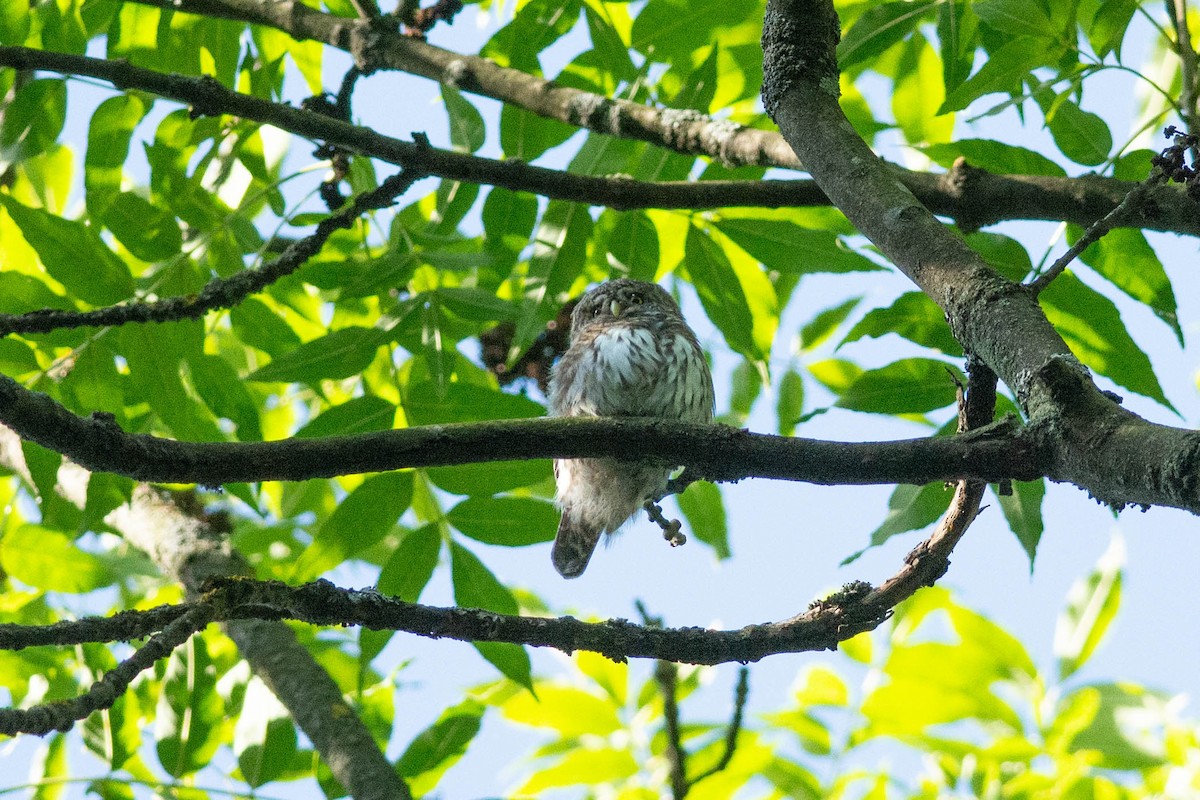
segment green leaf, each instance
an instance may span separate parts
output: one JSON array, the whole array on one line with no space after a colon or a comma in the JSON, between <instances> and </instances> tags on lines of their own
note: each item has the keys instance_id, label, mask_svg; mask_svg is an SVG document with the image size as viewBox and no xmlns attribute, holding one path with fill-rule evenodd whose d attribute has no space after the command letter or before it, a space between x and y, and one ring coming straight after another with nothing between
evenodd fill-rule
<instances>
[{"instance_id":1,"label":"green leaf","mask_svg":"<svg viewBox=\"0 0 1200 800\"><path fill-rule=\"evenodd\" d=\"M422 425L453 422L473 422L497 419L515 419L542 416L545 408L528 398L459 382L440 385L430 382L419 382L405 388L404 409L411 425ZM427 473L440 488L456 494L489 495L542 482L551 477L551 461L544 459L524 461L499 462L427 469Z\"/></svg>"},{"instance_id":2,"label":"green leaf","mask_svg":"<svg viewBox=\"0 0 1200 800\"><path fill-rule=\"evenodd\" d=\"M168 774L177 779L188 775L208 765L221 743L221 734L226 721L224 705L216 690L214 669L202 635L196 633L172 653L168 660L154 719L154 733L159 761Z\"/></svg>"},{"instance_id":3,"label":"green leaf","mask_svg":"<svg viewBox=\"0 0 1200 800\"><path fill-rule=\"evenodd\" d=\"M860 411L890 414L921 414L951 405L956 399L956 388L952 376L961 375L946 362L931 359L912 358L901 360L880 368L863 372L842 394L836 403L838 407Z\"/></svg>"},{"instance_id":4,"label":"green leaf","mask_svg":"<svg viewBox=\"0 0 1200 800\"><path fill-rule=\"evenodd\" d=\"M899 296L890 307L871 310L849 331L838 347L854 342L866 337L880 337L894 333L917 344L954 356L962 356L962 348L954 338L945 319L944 313L923 292L909 292Z\"/></svg>"},{"instance_id":5,"label":"green leaf","mask_svg":"<svg viewBox=\"0 0 1200 800\"><path fill-rule=\"evenodd\" d=\"M486 131L483 119L478 110L453 86L443 83L441 87L442 98L449 118L450 140L456 150L472 153L480 149L484 145Z\"/></svg>"},{"instance_id":6,"label":"green leaf","mask_svg":"<svg viewBox=\"0 0 1200 800\"><path fill-rule=\"evenodd\" d=\"M275 358L293 350L301 344L300 338L280 315L271 310L264 302L255 298L247 298L230 311L230 320L233 331L241 341L266 353Z\"/></svg>"},{"instance_id":7,"label":"green leaf","mask_svg":"<svg viewBox=\"0 0 1200 800\"><path fill-rule=\"evenodd\" d=\"M428 583L437 564L442 540L437 523L431 523L420 528L406 532L392 556L383 566L376 587L381 593L408 602L417 602L422 591Z\"/></svg>"},{"instance_id":8,"label":"green leaf","mask_svg":"<svg viewBox=\"0 0 1200 800\"><path fill-rule=\"evenodd\" d=\"M1182 347L1183 335L1178 321L1176 300L1170 280L1161 262L1141 231L1128 228L1115 228L1085 250L1081 256L1082 260L1132 298L1148 306L1160 320L1170 326ZM1069 229L1070 240L1074 243L1082 232L1072 225Z\"/></svg>"},{"instance_id":9,"label":"green leaf","mask_svg":"<svg viewBox=\"0 0 1200 800\"><path fill-rule=\"evenodd\" d=\"M319 438L392 429L397 406L375 395L365 394L324 410L294 434L295 438Z\"/></svg>"},{"instance_id":10,"label":"green leaf","mask_svg":"<svg viewBox=\"0 0 1200 800\"><path fill-rule=\"evenodd\" d=\"M984 24L1002 32L1019 36L1048 37L1055 34L1052 22L1041 0L978 0L972 4L975 12Z\"/></svg>"},{"instance_id":11,"label":"green leaf","mask_svg":"<svg viewBox=\"0 0 1200 800\"><path fill-rule=\"evenodd\" d=\"M892 98L893 115L908 142L915 143L942 141L951 138L954 126L954 114L938 115L945 96L942 67L938 54L923 35L917 34L909 39L903 48Z\"/></svg>"},{"instance_id":12,"label":"green leaf","mask_svg":"<svg viewBox=\"0 0 1200 800\"><path fill-rule=\"evenodd\" d=\"M1066 171L1056 163L1040 153L1026 148L986 139L959 139L952 142L931 144L918 149L942 167L950 168L958 158L963 157L972 165L998 174L1018 174L1066 177Z\"/></svg>"},{"instance_id":13,"label":"green leaf","mask_svg":"<svg viewBox=\"0 0 1200 800\"><path fill-rule=\"evenodd\" d=\"M1067 271L1056 278L1038 297L1047 317L1063 337L1073 352L1085 365L1130 390L1156 400L1167 408L1174 409L1165 396L1146 354L1134 343L1114 304Z\"/></svg>"},{"instance_id":14,"label":"green leaf","mask_svg":"<svg viewBox=\"0 0 1200 800\"><path fill-rule=\"evenodd\" d=\"M247 380L263 382L308 383L328 379L336 380L347 378L362 372L375 357L380 347L386 343L389 335L384 331L350 325L303 344L294 350L279 355L266 365L247 376Z\"/></svg>"},{"instance_id":15,"label":"green leaf","mask_svg":"<svg viewBox=\"0 0 1200 800\"><path fill-rule=\"evenodd\" d=\"M62 532L33 524L26 523L9 530L0 541L0 564L5 572L23 583L40 590L76 594L87 593L112 584L113 578L111 570L99 557L82 549Z\"/></svg>"},{"instance_id":16,"label":"green leaf","mask_svg":"<svg viewBox=\"0 0 1200 800\"><path fill-rule=\"evenodd\" d=\"M456 542L451 542L451 577L456 605L465 608L477 608L508 615L517 615L519 608L512 594L472 552ZM522 647L506 643L492 642L475 642L476 649L504 675L532 692L531 665L528 655Z\"/></svg>"},{"instance_id":17,"label":"green leaf","mask_svg":"<svg viewBox=\"0 0 1200 800\"><path fill-rule=\"evenodd\" d=\"M1164 728L1173 724L1170 699L1136 684L1126 683L1107 683L1082 688L1065 696L1059 704L1048 738L1053 736L1067 752L1080 754L1101 769L1122 770L1146 770L1158 767L1168 760L1162 740Z\"/></svg>"},{"instance_id":18,"label":"green leaf","mask_svg":"<svg viewBox=\"0 0 1200 800\"><path fill-rule=\"evenodd\" d=\"M252 675L247 683L241 711L234 728L232 745L242 777L249 786L257 788L282 777L289 771L297 751L296 728L288 711L258 676Z\"/></svg>"},{"instance_id":19,"label":"green leaf","mask_svg":"<svg viewBox=\"0 0 1200 800\"><path fill-rule=\"evenodd\" d=\"M736 419L737 424L743 424L751 412L753 405L761 394L763 387L763 374L756 363L747 359L742 359L734 369L731 378L730 412Z\"/></svg>"},{"instance_id":20,"label":"green leaf","mask_svg":"<svg viewBox=\"0 0 1200 800\"><path fill-rule=\"evenodd\" d=\"M1059 680L1064 680L1072 675L1090 659L1108 631L1120 606L1125 558L1125 550L1122 538L1114 536L1107 550L1090 573L1074 583L1069 593L1066 606L1058 618L1054 642L1054 650L1058 665Z\"/></svg>"},{"instance_id":21,"label":"green leaf","mask_svg":"<svg viewBox=\"0 0 1200 800\"><path fill-rule=\"evenodd\" d=\"M123 192L115 194L105 210L103 217L104 223L124 246L136 257L147 262L161 261L176 255L180 252L183 243L181 231L174 215L149 202L140 196L131 192Z\"/></svg>"},{"instance_id":22,"label":"green leaf","mask_svg":"<svg viewBox=\"0 0 1200 800\"><path fill-rule=\"evenodd\" d=\"M129 368L129 382L126 386L126 402L135 397L146 402L177 438L193 441L220 441L226 438L209 411L185 385L181 378L183 363L188 359L199 359L202 350L203 330L200 323L191 320L150 326L138 325L121 327L119 334L120 351Z\"/></svg>"},{"instance_id":23,"label":"green leaf","mask_svg":"<svg viewBox=\"0 0 1200 800\"><path fill-rule=\"evenodd\" d=\"M834 273L877 271L884 269L862 256L849 250L836 234L827 231L806 229L792 222L748 217L732 217L726 216L714 223L715 227L765 266L787 274Z\"/></svg>"},{"instance_id":24,"label":"green leaf","mask_svg":"<svg viewBox=\"0 0 1200 800\"><path fill-rule=\"evenodd\" d=\"M488 193L482 209L482 219L485 235L484 248L492 257L499 272L504 275L516 262L519 256L528 244L537 219L538 205L535 197L526 193L520 193L494 186Z\"/></svg>"},{"instance_id":25,"label":"green leaf","mask_svg":"<svg viewBox=\"0 0 1200 800\"><path fill-rule=\"evenodd\" d=\"M529 497L502 496L498 497L470 497L460 502L447 513L447 520L462 533L478 541L488 544L506 546L525 546L554 540L559 520L559 513L550 502Z\"/></svg>"},{"instance_id":26,"label":"green leaf","mask_svg":"<svg viewBox=\"0 0 1200 800\"><path fill-rule=\"evenodd\" d=\"M128 157L129 147L133 132L148 110L147 104L139 97L126 94L108 98L97 107L89 123L84 178L88 211L96 219L101 218L108 202L119 193L124 173L124 162Z\"/></svg>"},{"instance_id":27,"label":"green leaf","mask_svg":"<svg viewBox=\"0 0 1200 800\"><path fill-rule=\"evenodd\" d=\"M129 298L133 292L133 281L128 266L104 244L93 229L42 210L28 207L5 195L0 195L0 202L36 252L50 275L78 297L93 305L110 305Z\"/></svg>"},{"instance_id":28,"label":"green leaf","mask_svg":"<svg viewBox=\"0 0 1200 800\"><path fill-rule=\"evenodd\" d=\"M660 265L660 248L657 228L647 214L641 211L628 211L624 212L606 211L603 216L616 219L609 232L606 242L607 251L613 264L615 276L650 282L654 282Z\"/></svg>"},{"instance_id":29,"label":"green leaf","mask_svg":"<svg viewBox=\"0 0 1200 800\"><path fill-rule=\"evenodd\" d=\"M492 322L513 319L517 313L517 306L510 301L498 297L493 293L483 289L464 287L441 287L431 294L442 305L460 317L473 321Z\"/></svg>"},{"instance_id":30,"label":"green leaf","mask_svg":"<svg viewBox=\"0 0 1200 800\"><path fill-rule=\"evenodd\" d=\"M728 529L725 510L720 489L714 484L704 481L698 481L689 485L684 492L675 497L694 537L712 548L718 560L724 560L732 556L728 541Z\"/></svg>"},{"instance_id":31,"label":"green leaf","mask_svg":"<svg viewBox=\"0 0 1200 800\"><path fill-rule=\"evenodd\" d=\"M967 243L984 258L986 262L1011 281L1020 282L1032 273L1033 267L1031 260L1024 246L1016 240L1004 235L984 232L977 232L966 237Z\"/></svg>"},{"instance_id":32,"label":"green leaf","mask_svg":"<svg viewBox=\"0 0 1200 800\"><path fill-rule=\"evenodd\" d=\"M6 105L0 127L0 163L6 170L8 164L30 159L45 152L55 144L65 122L67 93L65 81L58 79L33 79L19 88L11 102Z\"/></svg>"},{"instance_id":33,"label":"green leaf","mask_svg":"<svg viewBox=\"0 0 1200 800\"><path fill-rule=\"evenodd\" d=\"M862 295L850 299L838 305L827 308L820 312L800 329L801 350L811 351L828 339L853 311L862 300Z\"/></svg>"},{"instance_id":34,"label":"green leaf","mask_svg":"<svg viewBox=\"0 0 1200 800\"><path fill-rule=\"evenodd\" d=\"M1113 146L1112 136L1107 124L1100 116L1082 109L1070 100L1060 99L1048 119L1048 126L1056 144L1064 155L1077 163L1089 166L1099 165L1105 161Z\"/></svg>"},{"instance_id":35,"label":"green leaf","mask_svg":"<svg viewBox=\"0 0 1200 800\"><path fill-rule=\"evenodd\" d=\"M1131 20L1138 8L1138 3L1133 0L1102 0L1098 3L1081 5L1080 12L1080 22L1096 55L1103 59L1108 55L1115 52L1120 62L1122 43L1129 29ZM1095 10L1089 19L1086 13L1087 7Z\"/></svg>"},{"instance_id":36,"label":"green leaf","mask_svg":"<svg viewBox=\"0 0 1200 800\"><path fill-rule=\"evenodd\" d=\"M611 699L606 696L600 696L576 687L544 683L538 683L536 697L528 693L516 693L502 705L500 711L507 720L520 724L553 731L564 739L573 739L583 736L607 736L625 728Z\"/></svg>"},{"instance_id":37,"label":"green leaf","mask_svg":"<svg viewBox=\"0 0 1200 800\"><path fill-rule=\"evenodd\" d=\"M503 675L518 685L532 692L533 688L530 659L525 649L518 645L501 642L474 642L473 645L477 651Z\"/></svg>"},{"instance_id":38,"label":"green leaf","mask_svg":"<svg viewBox=\"0 0 1200 800\"><path fill-rule=\"evenodd\" d=\"M533 0L524 4L514 16L512 21L496 32L480 50L479 56L492 59L503 66L511 66L540 75L537 55L556 42L573 28L578 19L581 8L580 0Z\"/></svg>"},{"instance_id":39,"label":"green leaf","mask_svg":"<svg viewBox=\"0 0 1200 800\"><path fill-rule=\"evenodd\" d=\"M399 775L411 782L416 778L422 778L419 785L411 786L415 796L425 795L435 787L438 779L465 754L470 743L480 731L483 707L474 701L468 700L446 710L435 723L424 730L411 741L396 763L396 769Z\"/></svg>"},{"instance_id":40,"label":"green leaf","mask_svg":"<svg viewBox=\"0 0 1200 800\"><path fill-rule=\"evenodd\" d=\"M761 6L754 0L649 0L637 15L632 28L630 47L660 63L685 63L690 61L694 52L717 41L732 43L739 26L756 19L761 33Z\"/></svg>"},{"instance_id":41,"label":"green leaf","mask_svg":"<svg viewBox=\"0 0 1200 800\"><path fill-rule=\"evenodd\" d=\"M833 393L839 395L846 391L864 371L854 363L840 359L827 359L808 364L808 371L819 383Z\"/></svg>"},{"instance_id":42,"label":"green leaf","mask_svg":"<svg viewBox=\"0 0 1200 800\"><path fill-rule=\"evenodd\" d=\"M232 422L241 441L261 441L263 437L259 415L259 405L227 360L216 356L204 355L189 359L190 375L199 396L216 417L226 419Z\"/></svg>"},{"instance_id":43,"label":"green leaf","mask_svg":"<svg viewBox=\"0 0 1200 800\"><path fill-rule=\"evenodd\" d=\"M550 789L561 787L582 785L595 786L620 785L627 779L638 774L640 766L628 748L590 747L579 747L570 750L560 759L551 765L533 773L523 785L516 790L519 796L538 796Z\"/></svg>"},{"instance_id":44,"label":"green leaf","mask_svg":"<svg viewBox=\"0 0 1200 800\"><path fill-rule=\"evenodd\" d=\"M1000 730L1016 733L1022 731L1022 720L1015 710L992 690L994 684L1024 675L1028 681L1037 671L1021 645L1002 629L979 615L947 602L939 603L949 615L957 641L953 643L922 641L915 644L894 644L883 669L886 680L864 698L862 712L869 722L867 732L873 736L926 736L931 726L968 720L1001 725ZM944 598L946 594L934 589L922 593Z\"/></svg>"},{"instance_id":45,"label":"green leaf","mask_svg":"<svg viewBox=\"0 0 1200 800\"><path fill-rule=\"evenodd\" d=\"M65 790L70 775L66 753L66 736L55 731L33 756L30 766L30 777L36 788L28 794L30 800L59 800L65 796Z\"/></svg>"},{"instance_id":46,"label":"green leaf","mask_svg":"<svg viewBox=\"0 0 1200 800\"><path fill-rule=\"evenodd\" d=\"M556 119L539 115L513 104L506 103L501 110L500 121L500 142L503 153L508 158L531 161L541 156L552 148L562 144L579 130Z\"/></svg>"},{"instance_id":47,"label":"green leaf","mask_svg":"<svg viewBox=\"0 0 1200 800\"><path fill-rule=\"evenodd\" d=\"M1032 572L1037 549L1044 530L1042 514L1042 503L1045 492L1045 484L1043 480L1028 482L1013 481L1011 495L997 495L1000 506L1011 530L1029 558L1030 568Z\"/></svg>"},{"instance_id":48,"label":"green leaf","mask_svg":"<svg viewBox=\"0 0 1200 800\"><path fill-rule=\"evenodd\" d=\"M345 497L315 534L313 542L307 547L293 566L291 578L294 583L302 583L312 580L383 539L396 524L399 517L411 503L413 492L413 474L410 470L379 474L369 477Z\"/></svg>"},{"instance_id":49,"label":"green leaf","mask_svg":"<svg viewBox=\"0 0 1200 800\"><path fill-rule=\"evenodd\" d=\"M512 594L478 558L468 549L457 543L451 542L451 570L456 604L465 608L476 608L514 616L518 612L518 605Z\"/></svg>"},{"instance_id":50,"label":"green leaf","mask_svg":"<svg viewBox=\"0 0 1200 800\"><path fill-rule=\"evenodd\" d=\"M120 770L125 763L137 753L141 740L141 729L139 725L138 702L137 693L128 692L118 698L110 708L93 712L83 723L83 738L88 750L106 763L113 772ZM114 662L109 668L116 667Z\"/></svg>"},{"instance_id":51,"label":"green leaf","mask_svg":"<svg viewBox=\"0 0 1200 800\"><path fill-rule=\"evenodd\" d=\"M27 344L21 341L9 338L0 340L0 372L17 380L30 373L40 371L40 367L34 350Z\"/></svg>"},{"instance_id":52,"label":"green leaf","mask_svg":"<svg viewBox=\"0 0 1200 800\"><path fill-rule=\"evenodd\" d=\"M837 56L840 68L844 70L861 63L873 61L889 48L903 40L923 22L926 12L937 7L939 2L890 2L871 5L851 26L837 45Z\"/></svg>"},{"instance_id":53,"label":"green leaf","mask_svg":"<svg viewBox=\"0 0 1200 800\"><path fill-rule=\"evenodd\" d=\"M782 436L792 436L803 412L804 396L804 386L803 379L795 369L788 369L781 378L777 392L776 410L778 422L778 434Z\"/></svg>"},{"instance_id":54,"label":"green leaf","mask_svg":"<svg viewBox=\"0 0 1200 800\"><path fill-rule=\"evenodd\" d=\"M981 97L995 92L1016 93L1023 79L1034 68L1041 65L1046 57L1044 43L1031 36L1020 36L1006 42L1001 48L993 52L977 72L949 93L939 112L944 113L962 110Z\"/></svg>"},{"instance_id":55,"label":"green leaf","mask_svg":"<svg viewBox=\"0 0 1200 800\"><path fill-rule=\"evenodd\" d=\"M754 336L755 321L739 278L725 252L706 234L694 226L688 226L684 267L688 279L695 287L704 309L732 349L752 360L763 361L768 356L760 347Z\"/></svg>"},{"instance_id":56,"label":"green leaf","mask_svg":"<svg viewBox=\"0 0 1200 800\"><path fill-rule=\"evenodd\" d=\"M889 512L883 523L871 533L869 547L855 553L843 560L842 565L852 563L869 549L879 546L895 535L924 528L938 520L948 507L953 494L943 483L932 483L924 486L898 485L888 501Z\"/></svg>"},{"instance_id":57,"label":"green leaf","mask_svg":"<svg viewBox=\"0 0 1200 800\"><path fill-rule=\"evenodd\" d=\"M544 281L547 294L552 297L568 290L577 277L582 273L586 260L587 249L593 233L593 222L585 205L560 201L550 200L536 231L533 250L529 263L529 277Z\"/></svg>"}]
</instances>

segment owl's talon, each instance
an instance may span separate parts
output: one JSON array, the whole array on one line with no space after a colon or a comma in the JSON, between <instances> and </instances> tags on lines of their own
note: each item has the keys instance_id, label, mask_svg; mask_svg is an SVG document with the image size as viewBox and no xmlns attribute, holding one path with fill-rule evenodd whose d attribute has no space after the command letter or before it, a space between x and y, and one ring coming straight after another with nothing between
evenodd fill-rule
<instances>
[{"instance_id":1,"label":"owl's talon","mask_svg":"<svg viewBox=\"0 0 1200 800\"><path fill-rule=\"evenodd\" d=\"M677 520L672 520L663 530L664 539L673 547L681 546L687 542L687 537L680 531L681 523Z\"/></svg>"}]
</instances>

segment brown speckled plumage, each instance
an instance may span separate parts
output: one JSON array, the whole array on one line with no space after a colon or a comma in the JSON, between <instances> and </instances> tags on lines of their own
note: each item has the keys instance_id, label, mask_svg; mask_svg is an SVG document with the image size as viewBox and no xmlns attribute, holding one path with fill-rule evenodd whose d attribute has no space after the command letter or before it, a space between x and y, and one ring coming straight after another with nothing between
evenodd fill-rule
<instances>
[{"instance_id":1,"label":"brown speckled plumage","mask_svg":"<svg viewBox=\"0 0 1200 800\"><path fill-rule=\"evenodd\" d=\"M656 284L623 279L603 283L585 294L572 315L571 344L552 374L549 407L553 416L656 416L695 422L712 421L714 397L710 372L699 344L670 295ZM556 461L557 502L563 514L552 551L553 566L566 578L582 575L602 534L611 534L665 488L670 472L660 465L638 462L633 452L630 459L564 459Z\"/></svg>"}]
</instances>

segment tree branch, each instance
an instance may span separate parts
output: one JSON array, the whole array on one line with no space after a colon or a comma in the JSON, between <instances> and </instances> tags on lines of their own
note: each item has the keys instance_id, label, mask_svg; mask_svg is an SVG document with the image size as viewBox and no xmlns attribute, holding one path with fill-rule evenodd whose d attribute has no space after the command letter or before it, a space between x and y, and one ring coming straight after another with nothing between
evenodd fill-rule
<instances>
[{"instance_id":1,"label":"tree branch","mask_svg":"<svg viewBox=\"0 0 1200 800\"><path fill-rule=\"evenodd\" d=\"M432 148L415 153L416 145L324 117L282 105L278 114L267 111L275 104L243 95L245 102L204 110L213 100L215 80L196 90L187 87L202 80L160 74L119 63L21 48L0 47L0 64L93 76L122 88L137 88L194 105L200 113L231 113L436 176L624 210L639 208L686 209L757 207L828 206L831 201L812 180L645 182L624 178L574 175L511 161L498 161ZM369 25L326 15L290 1L266 4L248 0L227 4L204 0L186 0L181 10L271 25L301 38L348 40L370 39L374 48L414 68L395 67L499 99L564 122L626 138L641 138L639 131L648 131L646 140L675 151L721 159L723 153L770 153L771 157L746 162L771 167L781 151L794 163L794 157L778 133L736 126L696 115L684 120L670 112L562 87L516 70L503 68L485 59L453 53L412 38L375 30ZM1112 210L1137 184L1096 176L1069 178L994 174L959 161L950 171L941 175L888 167L934 213L954 219L969 231L1010 219L1065 221L1087 226ZM1184 192L1162 185L1149 198L1153 212L1121 224L1200 237L1200 216ZM579 119L543 106L545 98L561 96L564 109L601 102L646 123L642 126L618 115L594 115ZM488 75L487 81L454 83L460 68ZM719 136L697 133L696 125L719 128ZM486 83L496 94L478 90ZM706 141L713 146L692 152ZM284 6L294 10L294 15L280 11Z\"/></svg>"},{"instance_id":2,"label":"tree branch","mask_svg":"<svg viewBox=\"0 0 1200 800\"><path fill-rule=\"evenodd\" d=\"M346 702L339 687L283 622L249 619L228 621L222 626L253 670L280 700L336 778L356 800L406 800L412 796L357 713ZM252 571L242 558L230 550L227 532L214 530L210 519L185 514L170 493L140 484L129 501L106 516L105 521L129 543L147 553L165 575L182 583L192 598L199 594L201 584L215 576L250 575ZM121 631L148 634L153 623L173 624L173 613L162 607L144 612L122 612L118 629L106 623L96 625L108 632L100 642ZM86 503L89 474L77 464L66 464L59 470L57 490L74 506L82 509ZM0 427L0 463L31 481L17 435ZM79 635L79 628L38 629L25 637L11 628L5 630L7 641L66 639ZM175 607L179 616L196 607L186 602ZM106 693L103 698L110 706L118 695ZM209 619L220 620L220 612Z\"/></svg>"},{"instance_id":3,"label":"tree branch","mask_svg":"<svg viewBox=\"0 0 1200 800\"><path fill-rule=\"evenodd\" d=\"M1032 480L1045 474L1036 437L1010 420L966 436L865 443L841 443L754 433L725 426L691 424L652 418L571 418L512 420L479 423L434 425L343 436L263 442L190 443L122 431L108 414L81 419L45 394L31 392L5 376L0 376L0 420L23 438L60 453L89 470L110 472L145 481L216 486L224 483L321 478L398 469L541 458L617 457L653 459L684 466L712 481L731 481L754 477L832 484L924 483L968 477L989 482L1006 479Z\"/></svg>"},{"instance_id":4,"label":"tree branch","mask_svg":"<svg viewBox=\"0 0 1200 800\"><path fill-rule=\"evenodd\" d=\"M290 244L280 257L259 268L240 271L227 278L215 278L196 294L150 302L134 301L82 312L47 308L22 314L0 314L0 336L16 333L42 333L79 327L161 322L198 318L210 311L234 307L248 296L291 274L317 253L334 232L351 226L358 217L367 211L389 206L422 175L414 171L406 170L388 178L374 190L364 193L348 206L318 223L316 232Z\"/></svg>"},{"instance_id":5,"label":"tree branch","mask_svg":"<svg viewBox=\"0 0 1200 800\"><path fill-rule=\"evenodd\" d=\"M1118 507L1126 503L1159 504L1200 512L1200 434L1153 424L1119 407L1097 387L1052 326L1028 289L1003 278L920 204L855 133L837 103L838 77L834 47L839 35L838 17L829 3L818 0L770 0L764 24L764 103L811 173L853 224L941 308L963 349L980 357L1013 391L1048 449L1049 477L1081 486L1103 501Z\"/></svg>"}]
</instances>

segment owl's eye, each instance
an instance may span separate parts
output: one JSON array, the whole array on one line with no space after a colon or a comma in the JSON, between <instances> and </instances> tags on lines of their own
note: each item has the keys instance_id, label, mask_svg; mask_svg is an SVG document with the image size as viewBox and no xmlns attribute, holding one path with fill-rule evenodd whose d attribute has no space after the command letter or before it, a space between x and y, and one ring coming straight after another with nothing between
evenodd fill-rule
<instances>
[{"instance_id":1,"label":"owl's eye","mask_svg":"<svg viewBox=\"0 0 1200 800\"><path fill-rule=\"evenodd\" d=\"M643 299L642 295L638 293L635 293L630 295L629 299L631 304L635 305L639 305L643 303Z\"/></svg>"},{"instance_id":2,"label":"owl's eye","mask_svg":"<svg viewBox=\"0 0 1200 800\"><path fill-rule=\"evenodd\" d=\"M593 318L598 317L602 313L603 307L602 305L597 305L592 309L592 314Z\"/></svg>"}]
</instances>

